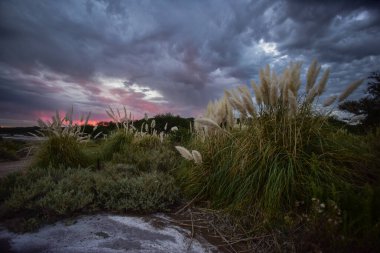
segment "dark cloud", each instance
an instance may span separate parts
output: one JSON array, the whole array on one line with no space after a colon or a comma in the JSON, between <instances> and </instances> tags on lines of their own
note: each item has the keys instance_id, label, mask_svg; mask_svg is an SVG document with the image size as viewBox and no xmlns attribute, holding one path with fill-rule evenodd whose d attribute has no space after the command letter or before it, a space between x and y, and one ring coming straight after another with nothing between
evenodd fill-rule
<instances>
[{"instance_id":1,"label":"dark cloud","mask_svg":"<svg viewBox=\"0 0 380 253\"><path fill-rule=\"evenodd\" d=\"M57 1L0 1L0 106L1 110L0 125L8 119L32 119L37 111L47 112L76 105L83 110L92 110L99 116L108 104L125 104L132 110L142 114L146 110L151 113L167 110L186 115L197 113L209 100L218 97L225 88L246 82L249 78L256 78L260 68L269 63L276 69L282 69L289 61L302 60L307 64L314 58L332 69L329 92L337 92L351 80L365 76L378 68L380 61L380 49L377 44L380 36L380 1L303 1L299 0L279 1L161 1L79 0ZM139 92L130 88L135 84L140 87Z\"/></svg>"}]
</instances>

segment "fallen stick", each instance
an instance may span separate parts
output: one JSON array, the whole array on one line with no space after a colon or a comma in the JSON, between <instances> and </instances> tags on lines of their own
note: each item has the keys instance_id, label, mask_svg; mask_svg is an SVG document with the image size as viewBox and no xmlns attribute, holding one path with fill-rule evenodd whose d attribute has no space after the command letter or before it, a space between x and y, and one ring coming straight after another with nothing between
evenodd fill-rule
<instances>
[{"instance_id":1,"label":"fallen stick","mask_svg":"<svg viewBox=\"0 0 380 253\"><path fill-rule=\"evenodd\" d=\"M219 235L228 245L232 250L233 252L237 253L237 252L234 248L229 242L219 231L211 222L210 224L213 228Z\"/></svg>"}]
</instances>

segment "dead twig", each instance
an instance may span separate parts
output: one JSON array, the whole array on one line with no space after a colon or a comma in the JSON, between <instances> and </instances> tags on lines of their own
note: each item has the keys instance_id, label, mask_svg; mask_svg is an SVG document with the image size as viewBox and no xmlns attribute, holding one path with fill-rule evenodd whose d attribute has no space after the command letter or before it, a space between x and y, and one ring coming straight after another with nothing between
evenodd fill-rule
<instances>
[{"instance_id":1,"label":"dead twig","mask_svg":"<svg viewBox=\"0 0 380 253\"><path fill-rule=\"evenodd\" d=\"M231 245L236 244L242 242L251 241L264 238L266 237L270 237L272 235L263 235L265 236L260 236L245 238L241 239L231 242L228 243ZM225 246L228 244L223 244L221 245L216 245L219 246Z\"/></svg>"},{"instance_id":2,"label":"dead twig","mask_svg":"<svg viewBox=\"0 0 380 253\"><path fill-rule=\"evenodd\" d=\"M191 221L191 239L189 244L187 250L189 250L193 241L194 235L194 227L193 218L192 214L191 209L189 209Z\"/></svg>"},{"instance_id":3,"label":"dead twig","mask_svg":"<svg viewBox=\"0 0 380 253\"><path fill-rule=\"evenodd\" d=\"M214 225L215 224L210 223L210 224L217 233L227 244L231 249L233 252L237 253L237 252L234 248L230 243L223 235Z\"/></svg>"}]
</instances>

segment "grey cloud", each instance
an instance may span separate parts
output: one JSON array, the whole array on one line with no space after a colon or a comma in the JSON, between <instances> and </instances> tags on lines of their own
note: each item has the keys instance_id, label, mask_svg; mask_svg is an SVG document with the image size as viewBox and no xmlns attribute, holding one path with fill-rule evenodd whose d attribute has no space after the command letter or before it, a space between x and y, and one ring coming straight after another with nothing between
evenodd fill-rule
<instances>
[{"instance_id":1,"label":"grey cloud","mask_svg":"<svg viewBox=\"0 0 380 253\"><path fill-rule=\"evenodd\" d=\"M332 67L332 78L329 83L344 83L348 80L364 76L379 65L380 50L377 45L380 34L380 9L378 1L303 1L299 0L277 1L123 1L117 0L81 1L0 1L0 61L2 68L13 68L29 75L39 75L40 71L46 69L62 76L65 82L70 82L85 90L89 101L81 101L99 107L117 99L101 97L102 84L96 79L100 76L123 80L126 87L134 83L160 92L173 108L187 113L202 108L209 99L215 99L226 87L246 82L249 78L256 78L260 67L268 63L279 69L290 60L302 60L309 63L314 57ZM7 103L20 99L23 92L34 90L39 94L43 94L43 84L23 81L16 84L12 82L4 83L8 93L12 90ZM258 48L260 39L276 43L278 55L268 54ZM23 108L45 107L49 104L39 105L32 100ZM216 78L213 74L218 69L224 74ZM247 57L247 48L253 48L255 52ZM55 76L43 80L56 83ZM332 92L337 91L340 85L335 85ZM62 100L54 104L62 105L66 102ZM231 79L237 83L227 84Z\"/></svg>"}]
</instances>

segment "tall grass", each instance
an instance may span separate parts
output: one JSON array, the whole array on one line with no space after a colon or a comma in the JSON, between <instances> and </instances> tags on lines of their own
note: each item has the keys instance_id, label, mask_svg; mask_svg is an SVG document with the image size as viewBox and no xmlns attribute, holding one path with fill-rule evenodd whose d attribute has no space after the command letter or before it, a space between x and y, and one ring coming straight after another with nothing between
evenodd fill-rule
<instances>
[{"instance_id":1,"label":"tall grass","mask_svg":"<svg viewBox=\"0 0 380 253\"><path fill-rule=\"evenodd\" d=\"M55 167L59 167L61 166L74 168L79 166L84 167L90 165L90 159L87 154L83 152L83 144L90 140L91 136L84 131L90 116L90 112L85 118L83 114L79 124L75 124L73 118L73 107L70 112L69 110L63 118L57 110L51 121L44 121L39 118L38 123L41 130L36 132L39 135L33 134L38 137L41 136L47 137L47 140L42 142L32 166L45 167L51 166Z\"/></svg>"},{"instance_id":2,"label":"tall grass","mask_svg":"<svg viewBox=\"0 0 380 253\"><path fill-rule=\"evenodd\" d=\"M226 92L223 98L209 104L203 118L195 120L198 137L190 145L200 151L203 157L203 164L195 164L184 161L179 176L182 180L185 191L190 195L200 194L204 198L211 200L214 205L243 213L258 213L270 217L292 210L295 202L301 200L310 203L313 197L337 199L345 187L355 187L365 180L366 172L373 171L374 163L368 162L374 160L375 156L366 143L345 132L341 132L335 127L328 124L328 114L315 110L315 103L326 88L329 72L327 68L318 79L322 67L314 61L308 69L306 91L301 90L300 64L292 64L279 76L268 66L260 71L260 81L259 85L252 81L252 88L254 92L256 103L253 102L251 93L246 85ZM350 85L339 98L346 98L362 81L357 81ZM329 106L335 102L336 97L325 103ZM233 112L239 115L239 121L234 120Z\"/></svg>"},{"instance_id":3,"label":"tall grass","mask_svg":"<svg viewBox=\"0 0 380 253\"><path fill-rule=\"evenodd\" d=\"M76 139L70 136L50 136L47 140L42 143L36 155L32 164L32 167L38 167L45 168L50 166L57 167L64 166L62 167L69 168L85 167L89 166L91 161L89 156L83 151L83 144L78 143Z\"/></svg>"}]
</instances>

